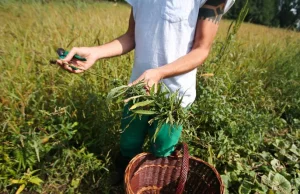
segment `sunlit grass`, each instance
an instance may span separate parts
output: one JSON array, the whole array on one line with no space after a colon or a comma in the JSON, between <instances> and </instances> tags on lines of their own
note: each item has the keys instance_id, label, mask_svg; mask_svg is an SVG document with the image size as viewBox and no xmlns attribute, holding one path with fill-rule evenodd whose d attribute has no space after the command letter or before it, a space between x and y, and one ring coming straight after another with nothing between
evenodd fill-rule
<instances>
[{"instance_id":1,"label":"sunlit grass","mask_svg":"<svg viewBox=\"0 0 300 194\"><path fill-rule=\"evenodd\" d=\"M107 183L107 174L112 159L118 150L117 143L120 135L119 126L121 106L117 104L107 107L106 98L108 91L116 86L127 84L133 62L133 52L123 56L99 61L88 71L93 72L79 75L70 74L55 65L50 65L49 60L57 58L55 51L59 47L70 49L74 46L91 46L103 44L112 40L126 31L130 9L128 5L102 2L84 3L77 1L66 3L55 2L42 4L9 2L0 4L0 140L4 143L0 145L0 190L16 192L20 185L11 183L10 179L19 180L27 177L26 189L46 193L50 192L93 193L100 191L107 192L110 187ZM241 27L222 58L217 60L218 53L222 47L231 21L223 20L208 61L199 70L197 90L198 96L195 105L192 109L194 116L189 123L197 130L197 134L187 129L184 130L184 139L191 142L191 154L198 155L217 166L221 174L225 176L232 172L231 159L238 154L246 167L250 167L254 162L262 162L249 157L271 148L276 151L272 142L264 141L264 133L286 141L286 145L294 144L300 146L296 140L299 128L300 92L299 62L300 58L300 33L286 30L245 23ZM30 176L37 177L45 181L41 186L30 183ZM235 191L242 183L232 179L229 191ZM249 181L255 180L241 173L239 175ZM289 177L297 177L288 166L287 172L293 174ZM32 175L29 173L37 169L41 169ZM256 170L258 174L269 173ZM219 154L215 157L212 153Z\"/></svg>"}]
</instances>

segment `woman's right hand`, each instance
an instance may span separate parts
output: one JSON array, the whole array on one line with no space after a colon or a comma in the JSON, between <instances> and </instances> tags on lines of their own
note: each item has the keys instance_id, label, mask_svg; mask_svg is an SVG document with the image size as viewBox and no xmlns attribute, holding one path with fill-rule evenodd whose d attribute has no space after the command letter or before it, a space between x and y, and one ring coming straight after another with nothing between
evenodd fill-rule
<instances>
[{"instance_id":1,"label":"woman's right hand","mask_svg":"<svg viewBox=\"0 0 300 194\"><path fill-rule=\"evenodd\" d=\"M58 65L59 65L64 69L72 73L81 73L89 69L99 58L98 54L97 53L97 47L73 47L65 58L66 59L60 59L56 61ZM73 58L75 54L76 54L86 59L86 61L81 61L75 58ZM71 68L71 66L77 67L75 68Z\"/></svg>"}]
</instances>

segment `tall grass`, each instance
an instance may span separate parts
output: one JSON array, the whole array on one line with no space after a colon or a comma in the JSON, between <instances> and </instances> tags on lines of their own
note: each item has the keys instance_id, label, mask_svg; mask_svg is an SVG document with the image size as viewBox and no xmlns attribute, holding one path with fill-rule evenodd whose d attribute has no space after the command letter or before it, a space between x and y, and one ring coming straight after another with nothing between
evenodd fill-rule
<instances>
[{"instance_id":1,"label":"tall grass","mask_svg":"<svg viewBox=\"0 0 300 194\"><path fill-rule=\"evenodd\" d=\"M69 74L56 66L49 64L49 60L56 57L55 50L60 47L69 49L74 46L90 46L102 44L115 38L126 31L130 9L128 5L98 2L86 3L80 1L60 2L28 3L3 0L0 4L0 91L0 178L0 191L14 193L19 189L44 193L83 193L108 192L110 187L106 181L112 159L118 149L120 111L122 107L116 104L108 109L106 102L107 93L114 87L127 83L133 62L133 53L116 58L99 60L89 72L81 75ZM197 99L192 108L193 118L190 123L196 131L185 129L183 140L189 141L191 153L198 156L216 166L223 178L229 193L263 192L277 188L270 173L278 173L291 183L290 191L296 192L299 180L299 165L288 156L299 157L299 137L300 95L299 86L300 34L292 31L268 28L251 24L243 24L235 36L221 59L216 60L224 47L228 27L232 21L223 21L209 59L198 71ZM278 158L280 165L273 165ZM269 178L274 185L266 183ZM210 78L206 73L214 73Z\"/></svg>"}]
</instances>

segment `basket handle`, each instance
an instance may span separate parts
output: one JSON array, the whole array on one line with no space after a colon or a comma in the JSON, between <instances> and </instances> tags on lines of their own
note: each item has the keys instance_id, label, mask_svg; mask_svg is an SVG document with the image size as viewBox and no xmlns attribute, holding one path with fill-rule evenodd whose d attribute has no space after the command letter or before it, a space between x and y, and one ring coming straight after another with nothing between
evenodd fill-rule
<instances>
[{"instance_id":1,"label":"basket handle","mask_svg":"<svg viewBox=\"0 0 300 194\"><path fill-rule=\"evenodd\" d=\"M181 171L177 188L176 193L177 194L182 194L184 190L185 184L187 180L187 178L189 167L189 156L188 147L186 143L182 143L181 146L183 150L182 164Z\"/></svg>"}]
</instances>

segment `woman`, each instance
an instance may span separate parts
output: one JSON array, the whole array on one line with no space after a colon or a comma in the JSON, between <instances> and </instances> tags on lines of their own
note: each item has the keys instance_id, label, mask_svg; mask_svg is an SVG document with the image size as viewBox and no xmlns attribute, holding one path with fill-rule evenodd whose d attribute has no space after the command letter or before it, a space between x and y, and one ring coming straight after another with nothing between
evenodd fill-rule
<instances>
[{"instance_id":1,"label":"woman","mask_svg":"<svg viewBox=\"0 0 300 194\"><path fill-rule=\"evenodd\" d=\"M140 81L144 81L148 89L162 81L172 91L179 90L179 95L183 96L182 106L186 107L195 101L196 94L196 70L205 60L208 56L218 29L219 23L224 13L226 13L233 4L235 0L135 0L126 0L132 7L127 32L118 38L109 43L100 46L92 47L77 47L73 48L64 60L57 60L57 63L63 68L73 73L81 73L90 68L99 59L125 54L135 49L135 58L130 81L130 85L136 84ZM116 162L118 172L118 176L113 183L121 182L125 168L130 159L142 151L142 147L146 135L153 136L156 128L156 124L148 125L149 117L144 117L133 121L127 116L131 113L125 105L121 126L124 131L121 136L120 148L121 152ZM165 157L171 154L180 137L182 126L171 127L171 134L168 124L164 124L160 130L156 138L155 143L152 139L150 148L152 153L159 157ZM88 61L82 62L72 58L76 54L85 57ZM68 66L68 62L81 68L79 70L74 70Z\"/></svg>"}]
</instances>

